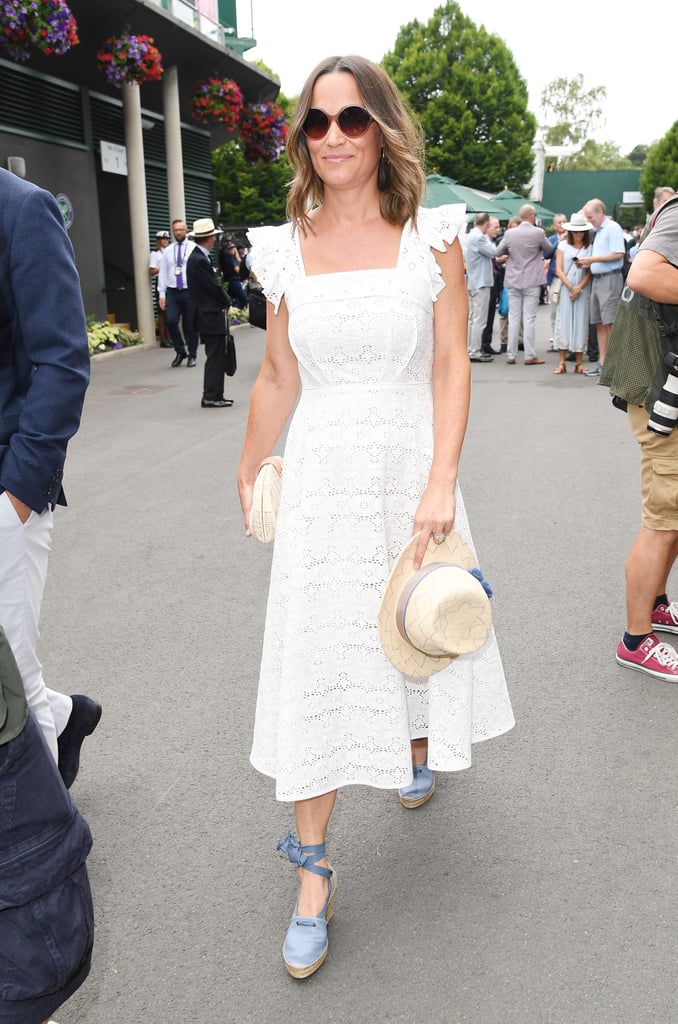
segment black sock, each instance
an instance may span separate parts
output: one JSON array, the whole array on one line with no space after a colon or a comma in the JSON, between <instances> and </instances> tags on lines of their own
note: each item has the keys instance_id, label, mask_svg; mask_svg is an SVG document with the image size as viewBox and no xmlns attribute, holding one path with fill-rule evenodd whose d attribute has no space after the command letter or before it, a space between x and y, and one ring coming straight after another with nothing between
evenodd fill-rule
<instances>
[{"instance_id":1,"label":"black sock","mask_svg":"<svg viewBox=\"0 0 678 1024\"><path fill-rule=\"evenodd\" d=\"M623 638L623 642L627 649L632 651L636 651L644 640L651 634L647 633L639 635L635 635L625 632Z\"/></svg>"},{"instance_id":2,"label":"black sock","mask_svg":"<svg viewBox=\"0 0 678 1024\"><path fill-rule=\"evenodd\" d=\"M667 594L657 595L653 607L654 611L658 606L663 604L668 606L669 600Z\"/></svg>"}]
</instances>

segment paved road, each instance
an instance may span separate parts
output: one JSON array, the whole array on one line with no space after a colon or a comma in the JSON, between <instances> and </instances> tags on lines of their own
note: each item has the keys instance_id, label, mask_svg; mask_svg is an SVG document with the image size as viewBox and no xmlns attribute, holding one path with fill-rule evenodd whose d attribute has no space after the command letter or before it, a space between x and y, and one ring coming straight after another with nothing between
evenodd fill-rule
<instances>
[{"instance_id":1,"label":"paved road","mask_svg":"<svg viewBox=\"0 0 678 1024\"><path fill-rule=\"evenodd\" d=\"M676 729L678 689L617 667L612 656L623 621L623 563L638 522L637 457L625 420L591 379L552 376L554 355L544 367L507 366L503 359L473 368L474 399L461 479L484 569L496 588L495 621L519 724L507 737L476 748L473 770L440 778L435 798L419 812L404 812L394 794L353 787L340 794L331 836L340 885L327 965L305 984L292 981L281 966L280 947L294 899L294 872L273 850L293 819L248 761L270 550L243 538L234 483L250 388L262 353L263 333L247 327L237 331L239 364L232 410L200 410L201 370L170 369L171 351L133 350L95 361L81 431L72 445L65 479L70 508L59 512L44 608L41 648L48 681L69 691L96 694L106 709L98 732L87 744L73 795L96 836L90 863L98 926L92 977L57 1017L62 1024L277 1024L281 1021L383 1024L669 1024L676 1021ZM546 338L546 310L540 310L540 336Z\"/></svg>"}]
</instances>

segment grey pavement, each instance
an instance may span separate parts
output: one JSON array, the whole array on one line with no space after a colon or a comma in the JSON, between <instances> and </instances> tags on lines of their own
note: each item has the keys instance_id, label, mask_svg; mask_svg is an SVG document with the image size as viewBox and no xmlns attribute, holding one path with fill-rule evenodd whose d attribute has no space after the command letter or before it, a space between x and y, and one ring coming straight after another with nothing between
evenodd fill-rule
<instances>
[{"instance_id":1,"label":"grey pavement","mask_svg":"<svg viewBox=\"0 0 678 1024\"><path fill-rule=\"evenodd\" d=\"M327 963L306 983L290 979L281 965L281 946L295 897L295 871L273 848L293 823L291 806L275 802L272 783L254 772L248 761L271 549L244 539L234 481L250 391L263 351L263 332L245 326L236 330L239 370L231 384L232 410L200 410L201 367L170 369L171 351L142 348L95 360L81 429L71 446L64 480L70 508L59 509L42 619L41 653L49 685L98 697L105 707L100 727L84 746L81 773L71 792L95 835L89 862L97 922L93 972L81 990L55 1015L61 1024L275 1024L279 1021L478 1024L665 1024L676 1022L676 754L678 688L616 666L613 653L624 623L624 561L639 521L638 456L625 419L592 379L552 375L555 354L542 366L473 365L473 406L460 480L483 568L495 588L495 622L516 714L515 731L474 749L473 769L440 777L434 800L417 811L402 810L396 794L356 787L341 792L331 827L331 857L340 881ZM539 309L540 351L546 346L548 309Z\"/></svg>"}]
</instances>

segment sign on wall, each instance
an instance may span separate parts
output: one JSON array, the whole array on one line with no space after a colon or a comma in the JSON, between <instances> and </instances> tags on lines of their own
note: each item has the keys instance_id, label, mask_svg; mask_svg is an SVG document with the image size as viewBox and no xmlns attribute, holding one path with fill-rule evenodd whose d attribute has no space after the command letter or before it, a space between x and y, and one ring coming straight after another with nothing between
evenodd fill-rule
<instances>
[{"instance_id":1,"label":"sign on wall","mask_svg":"<svg viewBox=\"0 0 678 1024\"><path fill-rule=\"evenodd\" d=\"M126 147L101 140L100 144L101 156L101 165L104 172L114 173L127 176L127 168Z\"/></svg>"}]
</instances>

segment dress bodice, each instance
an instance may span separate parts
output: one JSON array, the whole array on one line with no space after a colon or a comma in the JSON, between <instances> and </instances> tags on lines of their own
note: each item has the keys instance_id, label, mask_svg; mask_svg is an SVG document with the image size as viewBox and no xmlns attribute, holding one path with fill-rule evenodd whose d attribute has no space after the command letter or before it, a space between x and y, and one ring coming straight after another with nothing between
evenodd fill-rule
<instances>
[{"instance_id":1,"label":"dress bodice","mask_svg":"<svg viewBox=\"0 0 678 1024\"><path fill-rule=\"evenodd\" d=\"M335 385L371 385L421 383L430 381L433 352L433 304L444 283L432 249L442 250L455 239L464 223L464 206L419 210L417 230L408 223L403 228L396 267L310 275L305 273L298 236L289 226L254 229L250 233L253 244L253 267L276 311L283 296L289 312L289 341L297 358L303 387L325 387Z\"/></svg>"}]
</instances>

